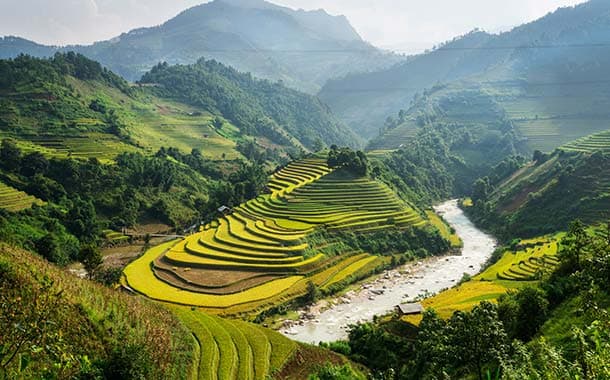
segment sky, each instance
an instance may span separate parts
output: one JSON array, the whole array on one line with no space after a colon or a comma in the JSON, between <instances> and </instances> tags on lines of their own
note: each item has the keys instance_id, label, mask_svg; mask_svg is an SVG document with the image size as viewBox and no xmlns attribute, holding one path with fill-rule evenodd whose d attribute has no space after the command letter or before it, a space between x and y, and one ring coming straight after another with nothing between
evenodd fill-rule
<instances>
[{"instance_id":1,"label":"sky","mask_svg":"<svg viewBox=\"0 0 610 380\"><path fill-rule=\"evenodd\" d=\"M332 15L344 14L364 39L379 47L405 53L413 53L421 51L477 28L492 32L508 30L514 26L534 20L562 6L569 6L584 2L583 0L270 0L275 3L297 9L324 9ZM158 25L187 8L207 1L197 0L0 0L0 35L17 35L40 43L57 45L76 44L86 44L111 38L137 27Z\"/></svg>"}]
</instances>

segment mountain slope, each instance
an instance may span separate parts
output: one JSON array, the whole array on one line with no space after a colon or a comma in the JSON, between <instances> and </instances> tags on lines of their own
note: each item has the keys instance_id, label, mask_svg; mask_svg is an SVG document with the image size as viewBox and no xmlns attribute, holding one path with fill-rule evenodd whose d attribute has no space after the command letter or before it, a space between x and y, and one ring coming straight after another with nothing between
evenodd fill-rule
<instances>
[{"instance_id":1,"label":"mountain slope","mask_svg":"<svg viewBox=\"0 0 610 380\"><path fill-rule=\"evenodd\" d=\"M309 148L313 147L316 142L322 142L329 145L335 144L356 146L358 142L356 136L344 125L336 120L325 105L316 98L268 81L253 79L250 74L243 74L231 68L214 61L206 61L202 59L193 65L181 66L157 65L141 79L144 84L159 84L161 87L153 87L153 92L166 97L170 97L214 112L218 112L238 126L243 133L266 137L274 143L283 145L302 144Z\"/></svg>"},{"instance_id":2,"label":"mountain slope","mask_svg":"<svg viewBox=\"0 0 610 380\"><path fill-rule=\"evenodd\" d=\"M359 144L351 132L331 115L327 108L315 98L280 85L258 80L215 62L203 62L193 67L170 67L164 64L146 76L149 81L164 81L163 89L154 84L132 86L97 63L77 54L67 53L45 60L28 57L19 57L13 60L0 60L0 136L19 139L22 149L43 151L48 156L96 157L101 160L110 160L119 153L138 151L154 154L160 147L175 147L186 153L197 147L208 158L235 158L239 156L235 146L258 137L259 149L267 148L276 149L278 154L303 146L311 147L315 141L330 144L353 145Z\"/></svg>"},{"instance_id":3,"label":"mountain slope","mask_svg":"<svg viewBox=\"0 0 610 380\"><path fill-rule=\"evenodd\" d=\"M314 92L329 78L343 75L353 71L363 71L387 66L397 61L398 57L383 53L362 40L343 16L331 16L323 11L297 11L260 0L218 0L186 10L160 26L136 29L110 40L96 43L89 46L71 46L64 48L45 47L19 38L8 38L0 41L0 58L13 57L20 52L38 56L46 56L58 50L74 50L100 62L129 80L136 80L157 63L161 62L189 64L203 57L217 60L260 77L275 80L282 80L290 86Z\"/></svg>"},{"instance_id":4,"label":"mountain slope","mask_svg":"<svg viewBox=\"0 0 610 380\"><path fill-rule=\"evenodd\" d=\"M603 129L603 121L608 115L603 105L607 101L608 77L606 68L610 65L609 33L610 17L610 3L600 0L593 0L581 5L560 9L538 20L498 35L489 35L479 32L474 32L444 45L430 53L414 57L405 63L381 72L351 76L329 83L320 93L320 97L344 120L363 136L372 137L379 128L384 118L408 107L413 95L440 82L463 80L467 87L474 86L490 90L510 118L527 137L532 137L531 149L550 150L575 138ZM575 130L574 125L582 125L583 131Z\"/></svg>"},{"instance_id":5,"label":"mountain slope","mask_svg":"<svg viewBox=\"0 0 610 380\"><path fill-rule=\"evenodd\" d=\"M535 156L536 161L522 168L500 184L477 196L472 212L476 218L497 230L503 236L533 236L537 234L565 230L570 222L577 218L588 224L604 222L610 218L610 157L607 152L609 144L605 133L578 140L558 149L549 155L539 154Z\"/></svg>"},{"instance_id":6,"label":"mountain slope","mask_svg":"<svg viewBox=\"0 0 610 380\"><path fill-rule=\"evenodd\" d=\"M0 308L2 312L0 341L2 365L0 373L4 378L160 378L188 379L191 369L191 359L195 354L195 345L189 330L184 326L166 309L149 301L139 299L88 281L80 280L27 251L19 250L2 243L0 247ZM17 353L13 360L9 360L13 353Z\"/></svg>"}]
</instances>

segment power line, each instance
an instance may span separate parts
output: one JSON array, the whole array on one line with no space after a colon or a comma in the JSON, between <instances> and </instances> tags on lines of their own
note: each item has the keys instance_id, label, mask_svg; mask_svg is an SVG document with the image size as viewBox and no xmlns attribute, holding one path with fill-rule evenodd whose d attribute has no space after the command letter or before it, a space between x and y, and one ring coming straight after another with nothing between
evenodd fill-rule
<instances>
[{"instance_id":1,"label":"power line","mask_svg":"<svg viewBox=\"0 0 610 380\"><path fill-rule=\"evenodd\" d=\"M406 49L377 49L372 46L368 48L344 48L322 49L283 49L251 48L247 49L241 48L237 49L227 48L214 48L199 50L204 53L347 53L360 52L364 53L369 52L382 52L386 51L405 52L410 51ZM429 49L428 53L443 51L480 50L522 50L545 49L585 48L598 47L610 47L610 42L601 42L597 43L563 44L518 45L496 46L442 46L437 48Z\"/></svg>"},{"instance_id":2,"label":"power line","mask_svg":"<svg viewBox=\"0 0 610 380\"><path fill-rule=\"evenodd\" d=\"M489 81L473 83L469 83L465 86L459 87L460 90L478 90L482 87L487 86L498 88L515 88L538 87L571 86L575 86L586 85L590 86L595 85L610 85L610 79L606 80L575 81L555 82L533 82L519 81L515 82L503 81ZM336 92L342 93L345 92L381 92L416 91L421 91L435 85L429 85L426 87L405 87L401 86L381 87L365 87L343 88L328 88L324 90L325 93Z\"/></svg>"}]
</instances>

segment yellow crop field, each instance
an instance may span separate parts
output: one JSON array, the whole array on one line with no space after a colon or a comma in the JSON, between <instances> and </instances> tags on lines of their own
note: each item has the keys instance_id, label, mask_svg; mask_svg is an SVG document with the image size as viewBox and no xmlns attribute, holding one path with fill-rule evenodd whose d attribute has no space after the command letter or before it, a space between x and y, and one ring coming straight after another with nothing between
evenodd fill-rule
<instances>
[{"instance_id":1,"label":"yellow crop field","mask_svg":"<svg viewBox=\"0 0 610 380\"><path fill-rule=\"evenodd\" d=\"M468 311L483 300L494 301L509 290L518 288L535 283L535 277L531 274L536 269L547 272L552 271L557 264L556 258L559 242L563 234L559 233L551 236L544 236L520 241L520 249L515 252L506 250L500 260L470 280L453 288L444 291L422 301L423 308L433 308L442 318L449 318L456 310ZM422 315L402 316L403 321L417 324L421 321Z\"/></svg>"},{"instance_id":2,"label":"yellow crop field","mask_svg":"<svg viewBox=\"0 0 610 380\"><path fill-rule=\"evenodd\" d=\"M366 257L358 261L351 264L337 273L325 284L324 288L327 288L332 285L340 282L344 280L378 258L375 256L369 256L371 257Z\"/></svg>"},{"instance_id":3,"label":"yellow crop field","mask_svg":"<svg viewBox=\"0 0 610 380\"><path fill-rule=\"evenodd\" d=\"M150 249L140 258L128 266L124 272L124 282L132 289L152 299L165 302L209 308L223 308L234 305L266 299L284 291L304 277L301 276L292 276L269 282L257 287L251 288L239 293L227 295L213 295L191 292L179 289L157 279L150 269L151 263L165 251L175 244L175 242L169 242Z\"/></svg>"},{"instance_id":4,"label":"yellow crop field","mask_svg":"<svg viewBox=\"0 0 610 380\"><path fill-rule=\"evenodd\" d=\"M432 308L443 318L448 318L456 311L461 311L470 310L479 303L484 300L493 301L506 292L508 288L498 283L485 281L470 281L463 284L440 293L430 298L425 299L422 303L425 309ZM418 325L422 317L421 315L412 315L410 316L404 316L402 320Z\"/></svg>"},{"instance_id":5,"label":"yellow crop field","mask_svg":"<svg viewBox=\"0 0 610 380\"><path fill-rule=\"evenodd\" d=\"M386 185L366 177L356 176L346 171L332 171L321 158L308 158L288 165L271 176L269 184L270 193L248 201L202 227L200 231L175 243L168 243L152 249L125 269L123 282L133 289L153 299L179 304L198 306L225 313L245 313L269 307L305 294L308 281L314 281L319 286L337 284L373 264L379 257L371 256L354 259L352 252L346 252L348 261L334 254L325 255L317 252L337 242L322 243L306 237L319 229L362 232L423 226L428 221L391 191Z\"/></svg>"}]
</instances>

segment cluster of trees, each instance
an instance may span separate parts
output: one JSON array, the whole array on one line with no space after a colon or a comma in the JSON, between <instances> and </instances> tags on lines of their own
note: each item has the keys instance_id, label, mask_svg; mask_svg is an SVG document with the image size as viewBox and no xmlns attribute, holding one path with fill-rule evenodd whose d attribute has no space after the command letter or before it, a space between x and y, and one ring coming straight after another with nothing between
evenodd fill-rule
<instances>
[{"instance_id":1,"label":"cluster of trees","mask_svg":"<svg viewBox=\"0 0 610 380\"><path fill-rule=\"evenodd\" d=\"M186 155L175 149L160 149L155 156L147 156L137 153L123 153L116 157L116 164L102 164L98 160L48 159L38 152L24 154L12 140L5 139L0 146L0 176L5 182L49 202L45 207L36 207L17 214L0 212L0 235L1 239L36 251L53 262L60 264L82 259L79 246L99 245L100 241L100 231L104 228L118 229L135 225L143 216L151 216L176 227L186 226L197 220L214 217L217 207L224 204L233 206L254 197L263 190L267 176L262 166L257 164L234 163L234 167L223 170L214 162L204 159L199 151L195 150Z\"/></svg>"},{"instance_id":2,"label":"cluster of trees","mask_svg":"<svg viewBox=\"0 0 610 380\"><path fill-rule=\"evenodd\" d=\"M231 121L245 134L263 136L280 145L292 146L291 137L295 137L307 147L312 148L316 140L320 138L325 141L339 144L356 145L356 138L348 128L335 119L327 107L314 97L288 88L279 83L256 79L249 74L241 73L214 60L201 59L196 64L171 66L166 63L159 64L141 78L141 83L155 83L163 85L155 90L162 95L175 98L204 108L213 113L219 114Z\"/></svg>"},{"instance_id":3,"label":"cluster of trees","mask_svg":"<svg viewBox=\"0 0 610 380\"><path fill-rule=\"evenodd\" d=\"M0 88L8 90L17 90L16 86L26 83L31 86L37 85L41 88L47 88L43 84L54 83L60 83L65 84L64 76L68 75L83 80L93 80L103 82L111 86L116 87L125 92L129 92L129 85L124 79L105 68L98 62L91 60L80 54L72 52L62 53L57 52L52 58L36 58L26 55L20 55L13 59L4 60L0 60Z\"/></svg>"},{"instance_id":4,"label":"cluster of trees","mask_svg":"<svg viewBox=\"0 0 610 380\"><path fill-rule=\"evenodd\" d=\"M340 148L335 145L332 145L329 151L327 161L328 167L335 168L341 167L351 172L356 175L363 176L367 175L368 171L368 160L365 153L361 151L355 151L347 147L342 147Z\"/></svg>"},{"instance_id":5,"label":"cluster of trees","mask_svg":"<svg viewBox=\"0 0 610 380\"><path fill-rule=\"evenodd\" d=\"M358 234L340 231L333 234L333 235L353 250L384 255L405 254L405 259L424 258L433 255L438 255L446 253L449 248L449 242L442 237L436 229L413 228L397 229L388 229L367 234Z\"/></svg>"},{"instance_id":6,"label":"cluster of trees","mask_svg":"<svg viewBox=\"0 0 610 380\"><path fill-rule=\"evenodd\" d=\"M371 368L381 378L407 379L466 378L473 376L478 378L529 379L607 378L610 374L607 364L610 360L610 317L603 307L610 297L609 277L610 273L610 239L605 236L588 234L582 223L574 222L562 244L560 253L561 263L559 269L550 277L543 280L539 287L526 287L500 297L497 304L484 302L467 312L457 311L449 320L443 320L432 310L427 310L418 328L415 332L398 321L352 325L348 342L331 343L330 348L343 353ZM550 344L539 333L541 328L555 312L555 318L569 318L573 324L572 331L562 331L561 346ZM558 305L569 305L565 309L576 308L581 311L558 312Z\"/></svg>"}]
</instances>

